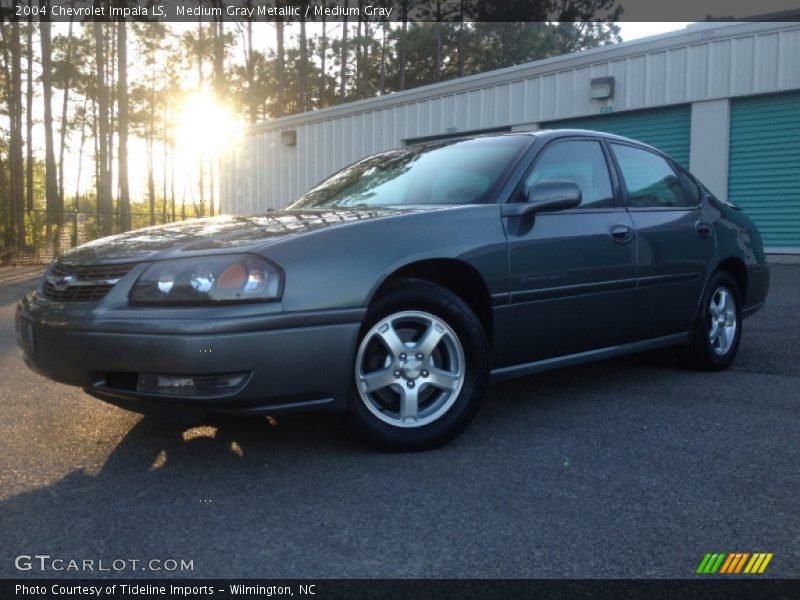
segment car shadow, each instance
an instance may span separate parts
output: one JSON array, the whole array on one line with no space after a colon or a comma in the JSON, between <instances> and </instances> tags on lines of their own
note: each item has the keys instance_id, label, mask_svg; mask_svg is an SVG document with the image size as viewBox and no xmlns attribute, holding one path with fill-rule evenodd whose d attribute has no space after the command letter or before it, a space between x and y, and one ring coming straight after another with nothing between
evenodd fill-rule
<instances>
[{"instance_id":1,"label":"car shadow","mask_svg":"<svg viewBox=\"0 0 800 600\"><path fill-rule=\"evenodd\" d=\"M395 455L377 453L353 437L340 419L321 412L261 418L211 416L189 426L145 417L137 420L94 473L78 469L42 488L12 496L0 502L0 530L5 531L0 562L0 577L90 577L109 576L98 572L18 572L14 567L14 555L39 552L68 558L165 557L191 558L199 552L203 570L179 575L196 577L228 572L230 558L207 549L193 553L186 549L235 533L241 536L253 535L249 528L259 528L256 520L278 509L298 519L324 518L325 506L347 503L352 489L375 490L380 497L396 484L395 474L437 469L452 461L458 465L487 445L496 445L510 429L524 427L535 438L538 429L556 431L567 426L553 421L553 417L571 409L571 395L588 386L609 387L627 370L673 369L675 363L670 352L651 353L548 372L493 386L476 423L459 439L440 450L427 453ZM171 577L176 573L124 570L116 575L130 577ZM309 516L306 502L323 516Z\"/></svg>"},{"instance_id":2,"label":"car shadow","mask_svg":"<svg viewBox=\"0 0 800 600\"><path fill-rule=\"evenodd\" d=\"M324 414L301 414L278 418L209 417L190 427L145 416L137 421L94 474L78 469L47 486L0 501L0 528L4 533L0 553L11 555L0 558L0 577L101 577L109 575L91 571L17 571L14 565L14 555L39 553L68 558L164 557L179 558L187 556L183 540L195 536L197 527L223 530L227 527L242 528L234 516L239 502L275 502L269 490L298 482L298 473L312 482L317 472L333 469L332 456L339 460L368 456L371 451L348 435L337 419ZM175 577L175 573L143 572L127 569L116 575L130 577ZM220 556L218 565L203 564L221 572L225 559Z\"/></svg>"}]
</instances>

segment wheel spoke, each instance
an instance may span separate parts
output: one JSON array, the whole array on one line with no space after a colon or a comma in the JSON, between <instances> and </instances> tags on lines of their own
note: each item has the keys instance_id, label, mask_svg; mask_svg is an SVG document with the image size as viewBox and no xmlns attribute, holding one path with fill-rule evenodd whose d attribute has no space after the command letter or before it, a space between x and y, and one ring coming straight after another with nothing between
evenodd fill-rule
<instances>
[{"instance_id":1,"label":"wheel spoke","mask_svg":"<svg viewBox=\"0 0 800 600\"><path fill-rule=\"evenodd\" d=\"M726 352L730 347L733 341L734 329L731 325L722 327L721 340L721 348Z\"/></svg>"},{"instance_id":2,"label":"wheel spoke","mask_svg":"<svg viewBox=\"0 0 800 600\"><path fill-rule=\"evenodd\" d=\"M403 386L403 391L400 400L400 419L402 420L411 419L416 420L418 416L418 387L410 388Z\"/></svg>"},{"instance_id":3,"label":"wheel spoke","mask_svg":"<svg viewBox=\"0 0 800 600\"><path fill-rule=\"evenodd\" d=\"M712 324L709 334L709 338L712 343L716 342L720 335L721 329L716 320Z\"/></svg>"},{"instance_id":4,"label":"wheel spoke","mask_svg":"<svg viewBox=\"0 0 800 600\"><path fill-rule=\"evenodd\" d=\"M724 289L720 289L719 294L719 299L717 304L718 308L719 314L723 314L727 311L729 303L729 295L728 291Z\"/></svg>"},{"instance_id":5,"label":"wheel spoke","mask_svg":"<svg viewBox=\"0 0 800 600\"><path fill-rule=\"evenodd\" d=\"M444 328L438 323L432 322L425 332L420 340L415 347L413 351L421 353L426 356L430 355L442 339L446 332Z\"/></svg>"},{"instance_id":6,"label":"wheel spoke","mask_svg":"<svg viewBox=\"0 0 800 600\"><path fill-rule=\"evenodd\" d=\"M720 309L719 305L715 302L715 298L712 298L711 303L710 301L709 309L713 317L718 318L720 315Z\"/></svg>"},{"instance_id":7,"label":"wheel spoke","mask_svg":"<svg viewBox=\"0 0 800 600\"><path fill-rule=\"evenodd\" d=\"M425 382L438 388L448 391L454 390L459 384L461 376L457 373L449 372L435 367L430 370L430 375Z\"/></svg>"},{"instance_id":8,"label":"wheel spoke","mask_svg":"<svg viewBox=\"0 0 800 600\"><path fill-rule=\"evenodd\" d=\"M382 370L360 375L360 385L363 392L370 393L389 386L392 384L397 382L397 380L394 376L392 368L382 369Z\"/></svg>"},{"instance_id":9,"label":"wheel spoke","mask_svg":"<svg viewBox=\"0 0 800 600\"><path fill-rule=\"evenodd\" d=\"M391 323L386 323L377 333L391 354L396 358L400 353L404 352L408 349L397 333Z\"/></svg>"}]
</instances>

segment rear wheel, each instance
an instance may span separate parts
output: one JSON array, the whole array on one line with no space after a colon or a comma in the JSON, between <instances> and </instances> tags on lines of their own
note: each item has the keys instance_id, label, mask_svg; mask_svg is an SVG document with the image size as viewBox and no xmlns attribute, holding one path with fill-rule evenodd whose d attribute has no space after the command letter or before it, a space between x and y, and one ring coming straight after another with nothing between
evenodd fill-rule
<instances>
[{"instance_id":1,"label":"rear wheel","mask_svg":"<svg viewBox=\"0 0 800 600\"><path fill-rule=\"evenodd\" d=\"M682 349L682 355L688 365L695 369L713 371L725 369L732 363L738 350L741 334L741 298L738 286L731 276L723 272L718 272L712 278L704 295L699 313L694 327L692 343L687 347Z\"/></svg>"},{"instance_id":2,"label":"rear wheel","mask_svg":"<svg viewBox=\"0 0 800 600\"><path fill-rule=\"evenodd\" d=\"M428 449L446 443L463 431L475 415L486 384L488 372L488 344L480 322L466 303L447 288L422 280L402 280L370 307L355 359L354 383L348 410L349 420L359 435L370 443L387 450L408 451Z\"/></svg>"}]
</instances>

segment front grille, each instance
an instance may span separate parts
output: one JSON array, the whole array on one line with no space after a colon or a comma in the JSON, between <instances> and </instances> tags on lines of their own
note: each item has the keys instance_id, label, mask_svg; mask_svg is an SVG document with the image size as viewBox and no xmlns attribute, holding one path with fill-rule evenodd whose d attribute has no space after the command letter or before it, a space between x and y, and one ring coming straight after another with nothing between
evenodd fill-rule
<instances>
[{"instance_id":1,"label":"front grille","mask_svg":"<svg viewBox=\"0 0 800 600\"><path fill-rule=\"evenodd\" d=\"M46 276L43 285L43 295L51 300L62 301L90 301L102 299L121 278L125 276L135 264L89 265L68 265L57 263L50 274Z\"/></svg>"}]
</instances>

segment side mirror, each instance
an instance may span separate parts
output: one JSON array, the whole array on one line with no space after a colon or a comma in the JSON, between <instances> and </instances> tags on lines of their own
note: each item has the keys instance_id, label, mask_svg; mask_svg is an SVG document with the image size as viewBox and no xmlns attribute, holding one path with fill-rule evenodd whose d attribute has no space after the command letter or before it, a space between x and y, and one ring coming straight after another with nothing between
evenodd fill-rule
<instances>
[{"instance_id":1,"label":"side mirror","mask_svg":"<svg viewBox=\"0 0 800 600\"><path fill-rule=\"evenodd\" d=\"M526 202L506 204L502 206L502 215L510 217L531 215L543 211L554 211L574 208L580 205L582 198L582 193L580 187L572 181L556 179L549 179L535 183L526 190Z\"/></svg>"}]
</instances>

